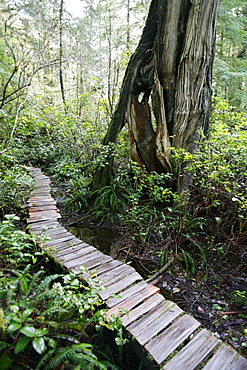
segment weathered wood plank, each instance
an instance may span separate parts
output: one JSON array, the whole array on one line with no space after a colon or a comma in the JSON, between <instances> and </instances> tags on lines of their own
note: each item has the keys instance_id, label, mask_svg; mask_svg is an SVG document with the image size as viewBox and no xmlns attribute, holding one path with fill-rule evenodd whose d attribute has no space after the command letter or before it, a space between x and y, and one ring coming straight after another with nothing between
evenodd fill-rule
<instances>
[{"instance_id":1,"label":"weathered wood plank","mask_svg":"<svg viewBox=\"0 0 247 370\"><path fill-rule=\"evenodd\" d=\"M186 346L167 363L163 366L163 370L175 370L188 369L192 370L196 369L198 365L200 365L219 343L219 340L207 330L204 329L196 335Z\"/></svg>"},{"instance_id":2,"label":"weathered wood plank","mask_svg":"<svg viewBox=\"0 0 247 370\"><path fill-rule=\"evenodd\" d=\"M148 300L148 298L155 295L159 292L159 288L156 287L152 285L148 285L147 287L133 295L129 297L122 302L116 305L107 311L106 316L107 317L109 317L113 315L115 316L119 315L121 310L127 310L128 312L126 315L129 316L129 311L138 305L138 309L140 307L139 306L144 300ZM159 295L162 299L163 300L165 299L160 295Z\"/></svg>"},{"instance_id":3,"label":"weathered wood plank","mask_svg":"<svg viewBox=\"0 0 247 370\"><path fill-rule=\"evenodd\" d=\"M95 248L91 246L89 246L86 248L74 249L73 251L67 254L56 252L53 253L55 257L60 259L61 261L66 262L64 261L68 262L76 258L80 259L78 258L85 256L89 254L95 250Z\"/></svg>"},{"instance_id":4,"label":"weathered wood plank","mask_svg":"<svg viewBox=\"0 0 247 370\"><path fill-rule=\"evenodd\" d=\"M41 198L40 199L30 200L28 204L29 207L33 207L49 205L56 205L56 203L53 199Z\"/></svg>"},{"instance_id":5,"label":"weathered wood plank","mask_svg":"<svg viewBox=\"0 0 247 370\"><path fill-rule=\"evenodd\" d=\"M85 256L79 257L81 258L76 258L69 261L65 261L64 265L69 269L74 268L80 265L85 265L86 267L86 263L87 263L92 260L96 260L98 258L103 258L104 255L96 249L89 254Z\"/></svg>"},{"instance_id":6,"label":"weathered wood plank","mask_svg":"<svg viewBox=\"0 0 247 370\"><path fill-rule=\"evenodd\" d=\"M40 182L34 186L31 192L31 193L37 190L37 191L39 190L43 190L47 191L48 195L50 195L50 191L51 189L49 183L49 181L45 180L41 182Z\"/></svg>"},{"instance_id":7,"label":"weathered wood plank","mask_svg":"<svg viewBox=\"0 0 247 370\"><path fill-rule=\"evenodd\" d=\"M126 327L130 324L138 319L143 315L150 311L155 307L156 307L160 304L165 301L164 297L160 294L155 294L155 295L146 300L140 305L137 307L131 310L125 315L123 316L121 320L123 325ZM143 290L145 291L148 287ZM142 294L143 291L139 292Z\"/></svg>"},{"instance_id":8,"label":"weathered wood plank","mask_svg":"<svg viewBox=\"0 0 247 370\"><path fill-rule=\"evenodd\" d=\"M49 188L44 187L40 187L38 188L34 188L31 193L31 197L42 196L49 196L50 194Z\"/></svg>"},{"instance_id":9,"label":"weathered wood plank","mask_svg":"<svg viewBox=\"0 0 247 370\"><path fill-rule=\"evenodd\" d=\"M75 237L68 242L61 242L55 246L55 250L61 252L59 251L63 251L65 252L69 248L73 246L77 246L77 245L81 244L81 240L80 240Z\"/></svg>"},{"instance_id":10,"label":"weathered wood plank","mask_svg":"<svg viewBox=\"0 0 247 370\"><path fill-rule=\"evenodd\" d=\"M57 250L55 249L54 253L57 255L63 255L65 256L71 254L75 252L76 253L81 250L85 250L83 251L89 250L88 248L93 251L95 248L85 243L81 243L79 244L78 244L70 246L69 245L65 248L61 250ZM69 256L68 257L69 259Z\"/></svg>"},{"instance_id":11,"label":"weathered wood plank","mask_svg":"<svg viewBox=\"0 0 247 370\"><path fill-rule=\"evenodd\" d=\"M246 370L247 368L247 359L246 359L242 356L241 356L234 350L230 347L224 344L222 344L214 355L203 368L203 370Z\"/></svg>"},{"instance_id":12,"label":"weathered wood plank","mask_svg":"<svg viewBox=\"0 0 247 370\"><path fill-rule=\"evenodd\" d=\"M83 266L87 268L88 269L92 269L101 264L101 263L105 263L112 260L113 259L109 256L108 256L101 254L103 255L95 259L91 260L86 260L78 266L69 268L75 273L80 273L80 267Z\"/></svg>"},{"instance_id":13,"label":"weathered wood plank","mask_svg":"<svg viewBox=\"0 0 247 370\"><path fill-rule=\"evenodd\" d=\"M37 184L46 182L50 184L51 182L49 178L49 177L46 176L42 174L38 174L34 175L34 177L36 181Z\"/></svg>"},{"instance_id":14,"label":"weathered wood plank","mask_svg":"<svg viewBox=\"0 0 247 370\"><path fill-rule=\"evenodd\" d=\"M63 233L61 236L55 235L54 237L50 238L50 240L43 243L45 247L49 247L58 245L64 242L69 243L71 240L76 239L75 236L69 233L69 234L64 235Z\"/></svg>"},{"instance_id":15,"label":"weathered wood plank","mask_svg":"<svg viewBox=\"0 0 247 370\"><path fill-rule=\"evenodd\" d=\"M38 171L34 173L34 175L35 179L40 180L40 181L42 180L46 180L44 179L49 180L50 180L48 176L44 175L42 172L38 172Z\"/></svg>"},{"instance_id":16,"label":"weathered wood plank","mask_svg":"<svg viewBox=\"0 0 247 370\"><path fill-rule=\"evenodd\" d=\"M100 276L100 274L108 271L122 264L123 263L118 260L113 260L109 262L96 267L95 269L96 275L96 276Z\"/></svg>"},{"instance_id":17,"label":"weathered wood plank","mask_svg":"<svg viewBox=\"0 0 247 370\"><path fill-rule=\"evenodd\" d=\"M60 239L64 237L68 236L68 237L72 235L72 234L67 231L65 230L67 229L62 228L60 229L52 230L48 230L46 233L46 237L50 239L47 241L50 241Z\"/></svg>"},{"instance_id":18,"label":"weathered wood plank","mask_svg":"<svg viewBox=\"0 0 247 370\"><path fill-rule=\"evenodd\" d=\"M169 328L164 330L163 332L152 339L149 343L145 345L145 348L151 355L158 364L160 364L181 344L201 325L196 319L186 314L185 315L176 319Z\"/></svg>"},{"instance_id":19,"label":"weathered wood plank","mask_svg":"<svg viewBox=\"0 0 247 370\"><path fill-rule=\"evenodd\" d=\"M102 281L105 287L113 284L120 280L124 277L129 275L135 271L133 268L127 265L123 264L122 264L107 272L100 275L99 277Z\"/></svg>"},{"instance_id":20,"label":"weathered wood plank","mask_svg":"<svg viewBox=\"0 0 247 370\"><path fill-rule=\"evenodd\" d=\"M52 234L60 232L63 233L63 232L67 232L71 234L67 229L65 229L57 220L57 227L52 227L47 229L47 232Z\"/></svg>"},{"instance_id":21,"label":"weathered wood plank","mask_svg":"<svg viewBox=\"0 0 247 370\"><path fill-rule=\"evenodd\" d=\"M42 210L38 212L31 212L29 215L29 219L35 218L35 219L39 217L48 216L56 217L60 216L61 217L59 213L55 210Z\"/></svg>"},{"instance_id":22,"label":"weathered wood plank","mask_svg":"<svg viewBox=\"0 0 247 370\"><path fill-rule=\"evenodd\" d=\"M30 223L31 223L43 221L53 219L55 220L61 218L61 216L60 214L56 212L56 214L47 214L45 215L41 214L35 215L31 215L27 220L28 225Z\"/></svg>"},{"instance_id":23,"label":"weathered wood plank","mask_svg":"<svg viewBox=\"0 0 247 370\"><path fill-rule=\"evenodd\" d=\"M140 275L136 272L135 272L130 275L126 277L119 282L119 281L116 283L108 287L108 289L101 292L99 292L99 294L104 301L112 295L120 292L131 285L135 282L142 279Z\"/></svg>"},{"instance_id":24,"label":"weathered wood plank","mask_svg":"<svg viewBox=\"0 0 247 370\"><path fill-rule=\"evenodd\" d=\"M30 207L29 210L29 214L35 212L50 210L55 210L59 212L59 209L55 206L57 205L53 205L48 204L44 205L40 205L35 207Z\"/></svg>"},{"instance_id":25,"label":"weathered wood plank","mask_svg":"<svg viewBox=\"0 0 247 370\"><path fill-rule=\"evenodd\" d=\"M128 326L128 330L136 339L142 346L159 333L165 328L177 317L184 311L174 303L170 301L165 301L165 299L162 303L155 307L138 320Z\"/></svg>"},{"instance_id":26,"label":"weathered wood plank","mask_svg":"<svg viewBox=\"0 0 247 370\"><path fill-rule=\"evenodd\" d=\"M121 292L121 294L117 297L115 297L107 299L106 303L109 308L113 307L114 306L119 303L123 302L127 298L132 296L138 292L143 290L144 289L148 286L148 284L142 280L142 281L136 283L125 290Z\"/></svg>"},{"instance_id":27,"label":"weathered wood plank","mask_svg":"<svg viewBox=\"0 0 247 370\"><path fill-rule=\"evenodd\" d=\"M33 232L34 231L36 231L42 233L46 232L48 230L53 229L57 229L61 226L57 220L46 220L39 222L30 224L28 225L28 229Z\"/></svg>"},{"instance_id":28,"label":"weathered wood plank","mask_svg":"<svg viewBox=\"0 0 247 370\"><path fill-rule=\"evenodd\" d=\"M77 248L78 247L83 248L89 245L86 243L82 243L81 240L75 241L78 239L74 240L73 239L73 243L64 243L64 244L60 246L55 249L57 253L60 253L65 255L69 253L70 253L71 250L73 250L73 248Z\"/></svg>"},{"instance_id":29,"label":"weathered wood plank","mask_svg":"<svg viewBox=\"0 0 247 370\"><path fill-rule=\"evenodd\" d=\"M38 195L29 197L28 201L26 202L29 204L33 202L38 202L42 201L47 202L55 202L55 200L50 196L52 195L49 194L45 195L40 195L40 196Z\"/></svg>"},{"instance_id":30,"label":"weathered wood plank","mask_svg":"<svg viewBox=\"0 0 247 370\"><path fill-rule=\"evenodd\" d=\"M30 207L34 207L48 205L56 205L56 202L54 200L50 199L48 199L44 198L39 200L35 199L37 200L32 200L28 201L28 206Z\"/></svg>"},{"instance_id":31,"label":"weathered wood plank","mask_svg":"<svg viewBox=\"0 0 247 370\"><path fill-rule=\"evenodd\" d=\"M49 179L45 178L37 177L39 178L35 178L36 182L36 183L32 190L33 192L36 189L43 188L47 188L50 193L51 189L50 187L51 181Z\"/></svg>"}]
</instances>

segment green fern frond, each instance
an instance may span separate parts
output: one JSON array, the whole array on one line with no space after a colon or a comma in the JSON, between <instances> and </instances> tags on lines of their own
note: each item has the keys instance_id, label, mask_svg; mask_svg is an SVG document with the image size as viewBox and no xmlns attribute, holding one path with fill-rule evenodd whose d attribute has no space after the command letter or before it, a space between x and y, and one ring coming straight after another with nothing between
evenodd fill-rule
<instances>
[{"instance_id":1,"label":"green fern frond","mask_svg":"<svg viewBox=\"0 0 247 370\"><path fill-rule=\"evenodd\" d=\"M97 357L93 354L91 349L92 347L91 345L86 343L81 343L83 344L78 344L70 346L71 347L64 348L57 350L54 353L52 350L52 357L49 362L45 367L45 370L49 370L54 368L57 364L62 363L66 361L70 361L74 363L75 365L75 360L76 360L78 364L78 361L84 360L83 365L85 366L85 362L90 363L97 362ZM37 370L41 368L39 367L38 366ZM83 368L86 369L85 367Z\"/></svg>"},{"instance_id":2,"label":"green fern frond","mask_svg":"<svg viewBox=\"0 0 247 370\"><path fill-rule=\"evenodd\" d=\"M62 275L56 274L46 277L44 280L42 280L41 284L40 284L35 292L35 296L37 297L40 293L41 292L45 290L45 288L49 287L50 283L60 277Z\"/></svg>"}]
</instances>

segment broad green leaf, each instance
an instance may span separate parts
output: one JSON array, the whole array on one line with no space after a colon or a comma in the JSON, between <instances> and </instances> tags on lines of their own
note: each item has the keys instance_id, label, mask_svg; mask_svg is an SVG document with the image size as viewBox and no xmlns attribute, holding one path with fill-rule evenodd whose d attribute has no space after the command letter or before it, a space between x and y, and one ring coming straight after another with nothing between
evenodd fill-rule
<instances>
[{"instance_id":1,"label":"broad green leaf","mask_svg":"<svg viewBox=\"0 0 247 370\"><path fill-rule=\"evenodd\" d=\"M19 331L26 336L31 338L34 337L35 337L36 333L36 329L34 327L30 326L26 326L24 327Z\"/></svg>"},{"instance_id":2,"label":"broad green leaf","mask_svg":"<svg viewBox=\"0 0 247 370\"><path fill-rule=\"evenodd\" d=\"M23 312L22 317L22 319L25 320L32 314L33 310L34 309L27 309Z\"/></svg>"},{"instance_id":3,"label":"broad green leaf","mask_svg":"<svg viewBox=\"0 0 247 370\"><path fill-rule=\"evenodd\" d=\"M19 306L15 305L11 305L10 308L11 311L15 313L19 312L19 308L20 310Z\"/></svg>"},{"instance_id":4,"label":"broad green leaf","mask_svg":"<svg viewBox=\"0 0 247 370\"><path fill-rule=\"evenodd\" d=\"M22 326L23 325L16 323L11 324L9 325L7 331L9 332L7 333L12 333L17 330L21 328Z\"/></svg>"},{"instance_id":5,"label":"broad green leaf","mask_svg":"<svg viewBox=\"0 0 247 370\"><path fill-rule=\"evenodd\" d=\"M44 338L35 338L32 343L33 347L36 351L36 352L40 354L44 351L45 347L45 343Z\"/></svg>"},{"instance_id":6,"label":"broad green leaf","mask_svg":"<svg viewBox=\"0 0 247 370\"><path fill-rule=\"evenodd\" d=\"M44 329L36 329L36 335L34 336L39 337L46 335L47 333L48 335L48 330Z\"/></svg>"},{"instance_id":7,"label":"broad green leaf","mask_svg":"<svg viewBox=\"0 0 247 370\"><path fill-rule=\"evenodd\" d=\"M51 338L50 338L48 342L48 346L52 348L56 348L57 344L55 340Z\"/></svg>"},{"instance_id":8,"label":"broad green leaf","mask_svg":"<svg viewBox=\"0 0 247 370\"><path fill-rule=\"evenodd\" d=\"M18 342L15 347L15 354L17 354L21 352L28 344L30 340L30 338L29 338L25 336L21 338Z\"/></svg>"}]
</instances>

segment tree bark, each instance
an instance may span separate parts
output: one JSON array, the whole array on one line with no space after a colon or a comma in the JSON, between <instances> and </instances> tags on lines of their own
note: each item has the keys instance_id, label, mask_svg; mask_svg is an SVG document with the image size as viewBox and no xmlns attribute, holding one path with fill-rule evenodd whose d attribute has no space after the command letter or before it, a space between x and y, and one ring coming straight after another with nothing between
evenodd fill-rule
<instances>
[{"instance_id":1,"label":"tree bark","mask_svg":"<svg viewBox=\"0 0 247 370\"><path fill-rule=\"evenodd\" d=\"M174 168L171 162L171 147L184 149L193 153L202 137L208 133L212 90L211 82L212 78L212 66L214 54L216 22L219 0L152 0L148 16L139 44L128 65L123 82L118 104L104 140L104 144L115 143L118 135L125 122L128 122L131 153L131 157L148 171L165 172L173 172ZM97 172L94 181L94 187L106 185L109 181L112 161L111 157L110 165ZM186 181L182 181L179 185L181 192L187 186Z\"/></svg>"},{"instance_id":2,"label":"tree bark","mask_svg":"<svg viewBox=\"0 0 247 370\"><path fill-rule=\"evenodd\" d=\"M61 0L60 4L59 15L59 76L61 93L62 99L64 106L65 113L68 114L68 109L65 96L64 82L63 77L63 70L62 66L63 60L63 18L63 12L64 0Z\"/></svg>"}]
</instances>

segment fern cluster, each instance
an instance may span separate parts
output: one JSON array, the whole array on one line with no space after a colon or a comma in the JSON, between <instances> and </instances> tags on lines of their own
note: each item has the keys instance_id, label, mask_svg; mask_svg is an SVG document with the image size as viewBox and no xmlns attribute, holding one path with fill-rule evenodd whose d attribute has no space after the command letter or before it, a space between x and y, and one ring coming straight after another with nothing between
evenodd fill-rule
<instances>
[{"instance_id":1,"label":"fern cluster","mask_svg":"<svg viewBox=\"0 0 247 370\"><path fill-rule=\"evenodd\" d=\"M0 364L4 364L4 370L29 368L36 369L54 369L58 364L63 364L64 369L107 369L106 363L98 360L94 352L94 348L90 341L89 335L96 334L96 329L106 326L113 331L115 323L109 324L104 317L104 310L100 307L102 303L97 293L97 281L94 279L94 287L90 287L90 277L88 282L83 281L76 275L72 273L47 275L43 267L37 269L30 258L28 263L24 269L21 259L12 267L9 262L11 258L11 250L15 254L15 243L8 243L8 254L2 254L1 261L0 300ZM8 217L0 226L5 231L0 236L0 240L5 243L6 236L19 233L13 223L13 217ZM25 255L25 249L30 249L30 244L23 237L21 251ZM16 240L21 244L20 238Z\"/></svg>"}]
</instances>

